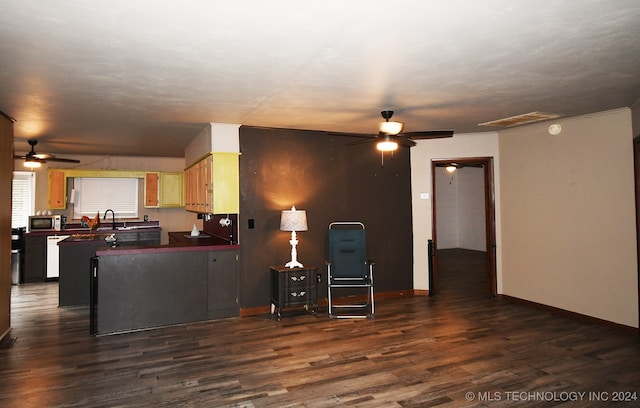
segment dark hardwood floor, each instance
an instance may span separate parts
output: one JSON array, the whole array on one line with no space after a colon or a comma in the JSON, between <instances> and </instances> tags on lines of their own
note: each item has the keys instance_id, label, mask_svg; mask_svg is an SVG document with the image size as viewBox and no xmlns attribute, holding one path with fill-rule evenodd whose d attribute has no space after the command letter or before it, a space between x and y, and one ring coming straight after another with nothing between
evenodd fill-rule
<instances>
[{"instance_id":1,"label":"dark hardwood floor","mask_svg":"<svg viewBox=\"0 0 640 408\"><path fill-rule=\"evenodd\" d=\"M451 298L452 296L460 300L471 298L490 298L489 281L487 273L486 254L485 252L460 249L445 249L443 250L438 250L438 285L439 293L444 297Z\"/></svg>"},{"instance_id":2,"label":"dark hardwood floor","mask_svg":"<svg viewBox=\"0 0 640 408\"><path fill-rule=\"evenodd\" d=\"M265 315L224 320L93 338L88 333L88 308L57 308L57 283L30 284L12 287L12 336L17 338L12 348L0 349L0 407L330 407L334 406L381 407L480 406L496 407L517 406L637 406L637 401L617 402L614 398L637 398L640 391L640 342L638 336L507 301L491 300L471 282L473 276L459 281L460 275L477 273L473 252L466 260L467 267L441 264L441 293L434 297L409 297L377 301L375 319L333 320L325 312L318 317L292 312L276 322ZM458 271L456 276L447 276L447 267ZM457 262L455 256L447 262Z\"/></svg>"}]
</instances>

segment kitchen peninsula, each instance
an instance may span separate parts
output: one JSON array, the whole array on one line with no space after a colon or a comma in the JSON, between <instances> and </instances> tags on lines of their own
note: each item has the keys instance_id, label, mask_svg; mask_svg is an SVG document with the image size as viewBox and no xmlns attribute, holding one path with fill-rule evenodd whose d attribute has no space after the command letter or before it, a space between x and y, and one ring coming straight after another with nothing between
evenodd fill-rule
<instances>
[{"instance_id":1,"label":"kitchen peninsula","mask_svg":"<svg viewBox=\"0 0 640 408\"><path fill-rule=\"evenodd\" d=\"M157 221L148 222L129 222L127 226L123 223L116 223L116 230L109 227L99 228L95 233L79 226L71 226L57 233L69 237L58 242L59 258L59 307L71 306L88 305L90 301L89 291L90 279L88 271L90 259L95 255L96 251L113 245L110 241L114 239L119 247L137 247L156 246L160 245L160 235L161 229Z\"/></svg>"},{"instance_id":2,"label":"kitchen peninsula","mask_svg":"<svg viewBox=\"0 0 640 408\"><path fill-rule=\"evenodd\" d=\"M187 232L169 232L169 245L139 247L123 246L98 248L91 261L90 298L91 315L90 330L92 334L108 334L222 318L239 316L238 293L238 244L203 232L199 237L193 237Z\"/></svg>"}]
</instances>

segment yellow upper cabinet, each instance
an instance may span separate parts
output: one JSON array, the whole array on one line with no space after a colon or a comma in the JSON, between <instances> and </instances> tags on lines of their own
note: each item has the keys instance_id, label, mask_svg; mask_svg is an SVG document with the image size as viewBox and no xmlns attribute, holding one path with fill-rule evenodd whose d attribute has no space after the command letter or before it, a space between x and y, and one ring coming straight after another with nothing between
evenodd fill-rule
<instances>
[{"instance_id":1,"label":"yellow upper cabinet","mask_svg":"<svg viewBox=\"0 0 640 408\"><path fill-rule=\"evenodd\" d=\"M149 172L145 174L145 207L155 208L184 207L184 201L183 172Z\"/></svg>"},{"instance_id":2,"label":"yellow upper cabinet","mask_svg":"<svg viewBox=\"0 0 640 408\"><path fill-rule=\"evenodd\" d=\"M160 178L159 183L159 203L160 207L184 207L184 177L182 172L161 172L159 175Z\"/></svg>"},{"instance_id":3,"label":"yellow upper cabinet","mask_svg":"<svg viewBox=\"0 0 640 408\"><path fill-rule=\"evenodd\" d=\"M201 213L226 214L239 214L239 153L223 153L211 153L187 169L185 173L186 195L186 203L185 208L189 211Z\"/></svg>"}]
</instances>

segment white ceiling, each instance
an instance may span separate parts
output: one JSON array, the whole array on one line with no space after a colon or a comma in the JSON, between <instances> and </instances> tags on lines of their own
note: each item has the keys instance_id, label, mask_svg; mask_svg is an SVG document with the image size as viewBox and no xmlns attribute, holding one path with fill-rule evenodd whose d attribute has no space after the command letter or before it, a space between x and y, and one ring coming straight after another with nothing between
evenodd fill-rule
<instances>
[{"instance_id":1,"label":"white ceiling","mask_svg":"<svg viewBox=\"0 0 640 408\"><path fill-rule=\"evenodd\" d=\"M183 149L207 122L376 134L381 109L392 109L407 131L454 129L457 133L493 130L476 124L532 111L553 112L567 117L633 105L640 95L640 2L636 0L485 0L411 1L345 0L299 1L121 0L97 1L75 0L0 0L0 109L15 119L16 152L28 151L27 138L38 138L38 153L183 156Z\"/></svg>"}]
</instances>

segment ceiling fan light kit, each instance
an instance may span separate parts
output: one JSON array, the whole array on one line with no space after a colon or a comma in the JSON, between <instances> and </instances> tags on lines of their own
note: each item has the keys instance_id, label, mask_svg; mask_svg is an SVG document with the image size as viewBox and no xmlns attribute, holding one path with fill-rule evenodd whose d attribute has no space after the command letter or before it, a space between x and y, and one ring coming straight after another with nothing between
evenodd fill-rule
<instances>
[{"instance_id":1,"label":"ceiling fan light kit","mask_svg":"<svg viewBox=\"0 0 640 408\"><path fill-rule=\"evenodd\" d=\"M390 121L394 112L390 110L386 110L379 112L385 121L380 124L379 132L377 136L364 136L359 134L353 135L364 139L346 144L349 145L354 145L373 142L376 142L376 147L378 151L382 152L382 164L384 164L384 152L392 152L398 149L400 146L408 148L415 146L416 144L414 140L420 140L453 137L454 130L440 130L409 132L401 133L403 129L404 124L401 122Z\"/></svg>"},{"instance_id":2,"label":"ceiling fan light kit","mask_svg":"<svg viewBox=\"0 0 640 408\"><path fill-rule=\"evenodd\" d=\"M380 127L379 129L381 133L392 135L395 135L401 132L403 128L404 124L402 122L388 121L386 122L382 122L380 123Z\"/></svg>"},{"instance_id":3,"label":"ceiling fan light kit","mask_svg":"<svg viewBox=\"0 0 640 408\"><path fill-rule=\"evenodd\" d=\"M393 116L393 111L389 110L381 111L381 116L386 120L380 123L379 132L388 135L396 135L400 133L403 129L404 123L400 122L392 121L388 120Z\"/></svg>"},{"instance_id":4,"label":"ceiling fan light kit","mask_svg":"<svg viewBox=\"0 0 640 408\"><path fill-rule=\"evenodd\" d=\"M53 155L49 154L39 154L35 152L35 145L37 145L38 141L32 139L27 141L31 147L31 150L26 154L22 156L14 155L14 159L23 159L24 161L23 166L32 169L41 167L42 163L46 163L47 160L52 161L71 163L80 163L80 161L73 159L57 158Z\"/></svg>"},{"instance_id":5,"label":"ceiling fan light kit","mask_svg":"<svg viewBox=\"0 0 640 408\"><path fill-rule=\"evenodd\" d=\"M394 151L398 149L398 143L394 140L392 136L388 135L384 135L377 144L376 146L379 151L385 152Z\"/></svg>"},{"instance_id":6,"label":"ceiling fan light kit","mask_svg":"<svg viewBox=\"0 0 640 408\"><path fill-rule=\"evenodd\" d=\"M41 163L39 160L31 158L32 159L28 158L23 162L24 167L31 168L37 168L41 167Z\"/></svg>"}]
</instances>

